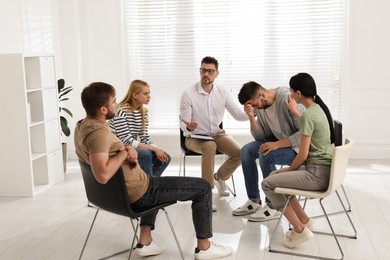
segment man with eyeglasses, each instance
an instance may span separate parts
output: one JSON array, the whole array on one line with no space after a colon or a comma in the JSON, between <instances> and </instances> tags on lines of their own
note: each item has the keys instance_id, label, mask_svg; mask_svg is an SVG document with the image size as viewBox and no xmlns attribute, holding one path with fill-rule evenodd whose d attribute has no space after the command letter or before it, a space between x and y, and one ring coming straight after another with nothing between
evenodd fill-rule
<instances>
[{"instance_id":1,"label":"man with eyeglasses","mask_svg":"<svg viewBox=\"0 0 390 260\"><path fill-rule=\"evenodd\" d=\"M251 81L244 84L238 95L239 102L244 105L244 111L248 114L250 122L250 131L255 140L243 146L241 150L241 160L248 199L245 204L233 211L233 215L237 216L241 216L250 214L248 220L258 222L274 219L280 217L280 212L273 209L268 206L268 201L266 198L264 207L260 198L259 183L259 175L256 163L258 158L264 180L272 171L276 170L276 165L290 165L294 159L299 149L299 143L300 131L299 120L288 108L286 102L295 102L290 97L290 90L286 87L281 87L274 89L266 89L256 82ZM300 112L304 112L304 107L300 104L298 108Z\"/></svg>"},{"instance_id":2,"label":"man with eyeglasses","mask_svg":"<svg viewBox=\"0 0 390 260\"><path fill-rule=\"evenodd\" d=\"M219 127L223 120L225 109L238 121L244 121L248 120L248 116L234 101L229 91L224 87L216 83L215 80L219 75L218 66L218 62L214 57L207 56L201 60L200 75L200 81L183 92L181 99L180 108L181 127L186 138L185 144L188 149L198 153L202 154L201 164L202 170L202 178L208 181L212 188L217 187L220 196L230 196L225 183L230 177L241 163L240 156L240 144ZM225 154L229 157L215 173L214 169L216 150ZM213 201L212 206L214 212L217 208Z\"/></svg>"}]
</instances>

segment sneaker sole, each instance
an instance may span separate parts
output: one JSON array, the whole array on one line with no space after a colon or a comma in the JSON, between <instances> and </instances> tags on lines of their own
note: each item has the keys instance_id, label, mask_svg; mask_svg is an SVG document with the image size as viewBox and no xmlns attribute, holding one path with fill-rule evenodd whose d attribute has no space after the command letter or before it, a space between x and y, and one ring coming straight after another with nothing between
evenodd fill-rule
<instances>
[{"instance_id":1,"label":"sneaker sole","mask_svg":"<svg viewBox=\"0 0 390 260\"><path fill-rule=\"evenodd\" d=\"M231 213L235 216L244 216L250 214L252 214L258 211L256 209L255 211L245 212L234 212L234 211Z\"/></svg>"},{"instance_id":2,"label":"sneaker sole","mask_svg":"<svg viewBox=\"0 0 390 260\"><path fill-rule=\"evenodd\" d=\"M249 216L248 221L255 222L264 222L266 221L278 219L280 216L281 215L270 217L258 219L252 218L251 219Z\"/></svg>"},{"instance_id":3,"label":"sneaker sole","mask_svg":"<svg viewBox=\"0 0 390 260\"><path fill-rule=\"evenodd\" d=\"M195 255L194 259L195 258L197 260L215 259L218 259L226 257L232 254L234 252L232 251L228 251L222 254L216 255Z\"/></svg>"},{"instance_id":4,"label":"sneaker sole","mask_svg":"<svg viewBox=\"0 0 390 260\"><path fill-rule=\"evenodd\" d=\"M139 256L145 257L150 256L154 256L162 254L165 251L163 250L150 253L144 252L140 252L136 250L135 249L135 254Z\"/></svg>"}]
</instances>

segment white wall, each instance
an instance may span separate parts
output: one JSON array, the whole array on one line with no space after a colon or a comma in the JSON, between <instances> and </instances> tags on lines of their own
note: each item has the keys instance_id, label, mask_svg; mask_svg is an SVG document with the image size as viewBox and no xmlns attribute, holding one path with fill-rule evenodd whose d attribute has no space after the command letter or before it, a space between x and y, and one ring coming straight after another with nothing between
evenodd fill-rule
<instances>
[{"instance_id":1,"label":"white wall","mask_svg":"<svg viewBox=\"0 0 390 260\"><path fill-rule=\"evenodd\" d=\"M20 16L20 12L19 1L11 0L0 0L0 31L1 35L0 46L0 53L18 53L22 52L21 27Z\"/></svg>"},{"instance_id":2,"label":"white wall","mask_svg":"<svg viewBox=\"0 0 390 260\"><path fill-rule=\"evenodd\" d=\"M74 150L73 137L73 130L77 121L85 116L80 99L80 95L83 88L93 81L103 81L111 84L116 87L119 96L123 95L128 83L125 77L124 53L123 46L121 20L121 1L103 0L70 0L66 1L58 1L59 9L59 22L61 45L61 53L63 65L63 77L66 81L66 84L74 87L74 91L71 92L70 99L66 105L72 112L74 116L69 121L72 132L68 140L68 153L70 159L76 159Z\"/></svg>"},{"instance_id":3,"label":"white wall","mask_svg":"<svg viewBox=\"0 0 390 260\"><path fill-rule=\"evenodd\" d=\"M390 136L389 132L390 126L390 104L389 100L390 96L390 82L388 77L390 74L390 32L389 28L390 20L390 1L386 0L373 0L371 1L351 1L350 8L350 23L347 66L347 78L344 99L346 102L346 110L344 123L347 135L355 140L356 144L353 154L353 158L390 159Z\"/></svg>"}]
</instances>

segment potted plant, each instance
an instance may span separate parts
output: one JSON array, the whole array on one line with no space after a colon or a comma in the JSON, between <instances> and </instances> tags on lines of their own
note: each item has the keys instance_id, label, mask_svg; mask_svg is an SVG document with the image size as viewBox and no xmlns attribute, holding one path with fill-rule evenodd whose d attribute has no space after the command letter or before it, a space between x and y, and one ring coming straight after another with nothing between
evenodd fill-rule
<instances>
[{"instance_id":1,"label":"potted plant","mask_svg":"<svg viewBox=\"0 0 390 260\"><path fill-rule=\"evenodd\" d=\"M72 86L65 87L65 81L64 79L60 79L57 81L58 85L58 100L60 119L61 130L63 134L67 137L70 135L71 131L69 127L67 118L64 116L67 115L73 118L73 115L69 109L65 108L62 104L69 99L66 95L73 90ZM64 173L66 172L67 150L67 146L66 142L63 142L62 145L63 159Z\"/></svg>"}]
</instances>

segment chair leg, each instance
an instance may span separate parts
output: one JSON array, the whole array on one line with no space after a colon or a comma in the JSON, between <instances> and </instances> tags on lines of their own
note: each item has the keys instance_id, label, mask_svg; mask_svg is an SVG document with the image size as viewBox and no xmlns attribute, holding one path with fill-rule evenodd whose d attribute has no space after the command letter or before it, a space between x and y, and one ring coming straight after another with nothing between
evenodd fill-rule
<instances>
[{"instance_id":1,"label":"chair leg","mask_svg":"<svg viewBox=\"0 0 390 260\"><path fill-rule=\"evenodd\" d=\"M226 186L230 192L231 192L234 197L236 197L236 189L233 175L231 176L233 188L233 190L230 186L226 185Z\"/></svg>"},{"instance_id":2,"label":"chair leg","mask_svg":"<svg viewBox=\"0 0 390 260\"><path fill-rule=\"evenodd\" d=\"M286 208L290 200L291 196L289 196L289 197L285 206L284 206L282 214L281 214L277 224L270 240L269 247L269 252L282 254L289 255L304 257L317 259L330 260L340 260L344 258L344 254L333 228L332 224L331 224L328 216L322 203L322 199L319 199L322 210L332 232L331 234L332 234L335 240L341 254L341 258L333 258L314 255L296 253L292 251L288 251L272 249L271 245L272 245L273 238L275 237L275 233L278 226Z\"/></svg>"},{"instance_id":3,"label":"chair leg","mask_svg":"<svg viewBox=\"0 0 390 260\"><path fill-rule=\"evenodd\" d=\"M183 175L185 178L186 174L186 156L184 153L183 158Z\"/></svg>"},{"instance_id":4,"label":"chair leg","mask_svg":"<svg viewBox=\"0 0 390 260\"><path fill-rule=\"evenodd\" d=\"M90 228L85 241L81 252L79 258L79 260L81 260L82 256L88 240L92 229L94 225L96 219L100 209L99 207L96 211L95 215L94 217Z\"/></svg>"},{"instance_id":5,"label":"chair leg","mask_svg":"<svg viewBox=\"0 0 390 260\"><path fill-rule=\"evenodd\" d=\"M339 194L337 190L336 189L336 193L342 206L347 217L354 231L354 235L352 237L350 236L346 236L350 238L355 238L356 240L357 236L357 231L352 221L352 219L351 219L349 214L347 213L350 212L350 205L348 200L349 207L348 211L345 207L344 203L343 203ZM342 188L344 192L345 196L346 196L344 188Z\"/></svg>"},{"instance_id":6,"label":"chair leg","mask_svg":"<svg viewBox=\"0 0 390 260\"><path fill-rule=\"evenodd\" d=\"M357 237L357 231L348 213L350 209L350 205L348 201L349 206L349 210L347 210L342 200L338 191L336 190L335 192L341 205L343 209L339 211L330 213L327 213L328 216L343 213L345 213L352 227L354 234L352 235L336 234L336 236L342 237L346 237L356 239ZM325 232L314 231L313 233L327 235L332 235L331 233ZM322 215L310 216L310 218L315 218L324 217L324 214L320 214ZM304 199L304 200L303 208L304 210L307 203L307 198ZM343 189L345 196L345 190Z\"/></svg>"},{"instance_id":7,"label":"chair leg","mask_svg":"<svg viewBox=\"0 0 390 260\"><path fill-rule=\"evenodd\" d=\"M339 259L343 259L344 258L344 254L341 247L334 230L329 219L328 214L327 214L323 205L322 202L323 199L320 199L320 204L325 216L331 230L334 238L338 246L339 250L341 254L341 258Z\"/></svg>"},{"instance_id":8,"label":"chair leg","mask_svg":"<svg viewBox=\"0 0 390 260\"><path fill-rule=\"evenodd\" d=\"M181 153L180 158L179 171L179 176L181 176L182 162L183 153Z\"/></svg>"},{"instance_id":9,"label":"chair leg","mask_svg":"<svg viewBox=\"0 0 390 260\"><path fill-rule=\"evenodd\" d=\"M133 227L134 233L134 235L132 241L131 247L115 253L108 256L102 257L104 258L99 258L99 260L103 260L111 258L115 256L123 254L129 252L128 259L130 260L134 247L135 240L137 239L138 242L138 238L137 234L139 226L139 220L137 219L136 218L137 222L136 227L134 227L134 224L131 218L130 219L131 223Z\"/></svg>"},{"instance_id":10,"label":"chair leg","mask_svg":"<svg viewBox=\"0 0 390 260\"><path fill-rule=\"evenodd\" d=\"M357 231L354 225L342 200L340 196L338 191L335 191L340 203L342 206L343 210L339 212L328 213L327 216L334 214L343 213L346 215L350 223L353 230L353 234L351 235L340 234L336 233L335 235L339 237L345 237L353 239L357 239ZM315 231L314 233L326 235L332 235L331 233Z\"/></svg>"},{"instance_id":11,"label":"chair leg","mask_svg":"<svg viewBox=\"0 0 390 260\"><path fill-rule=\"evenodd\" d=\"M283 209L279 218L272 234L272 237L270 238L269 247L269 252L279 253L278 252L280 251L272 249L272 243L274 239L277 228L279 225L286 209L289 202L292 196L291 194L288 198L286 203Z\"/></svg>"},{"instance_id":12,"label":"chair leg","mask_svg":"<svg viewBox=\"0 0 390 260\"><path fill-rule=\"evenodd\" d=\"M348 205L348 209L345 208L345 205L342 200L338 193L337 194L339 197L340 202L344 209L342 210L337 211L330 213L327 214L330 215L338 214L346 212L351 212L351 205L348 198L345 190L343 185L341 185L342 190L346 201ZM323 217L323 215L317 215L315 216L311 216L311 218L314 218ZM307 199L306 197L305 204Z\"/></svg>"},{"instance_id":13,"label":"chair leg","mask_svg":"<svg viewBox=\"0 0 390 260\"><path fill-rule=\"evenodd\" d=\"M164 212L170 227L171 231L173 235L179 250L181 256L183 260L184 260L184 256L179 242L173 226L167 211L166 212L165 208L162 208L162 209Z\"/></svg>"},{"instance_id":14,"label":"chair leg","mask_svg":"<svg viewBox=\"0 0 390 260\"><path fill-rule=\"evenodd\" d=\"M344 196L348 204L348 208L347 211L350 212L351 212L351 205L345 190L343 185L341 185L342 190L344 194Z\"/></svg>"}]
</instances>

